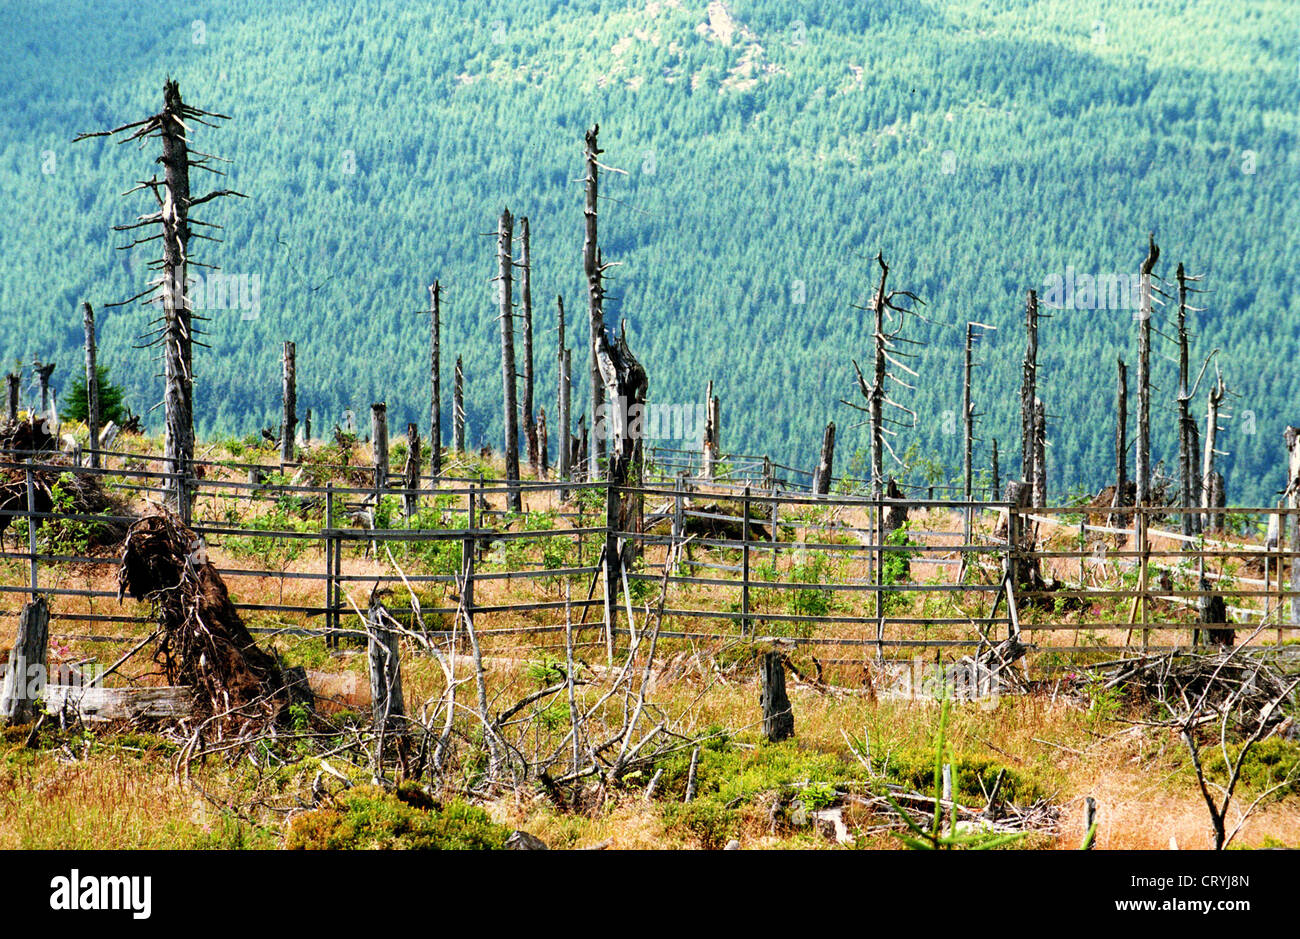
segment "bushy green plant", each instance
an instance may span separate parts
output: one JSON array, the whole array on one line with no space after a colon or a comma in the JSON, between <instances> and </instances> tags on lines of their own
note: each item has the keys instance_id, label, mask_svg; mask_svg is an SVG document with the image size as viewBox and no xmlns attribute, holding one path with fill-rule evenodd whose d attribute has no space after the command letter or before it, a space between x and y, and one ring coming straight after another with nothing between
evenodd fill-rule
<instances>
[{"instance_id":1,"label":"bushy green plant","mask_svg":"<svg viewBox=\"0 0 1300 939\"><path fill-rule=\"evenodd\" d=\"M457 850L491 850L503 848L510 830L493 822L483 809L455 800L438 807L429 800L416 798L411 792L387 793L374 786L362 786L347 791L336 797L334 805L310 811L292 818L285 845L291 849L343 850L362 849Z\"/></svg>"}]
</instances>

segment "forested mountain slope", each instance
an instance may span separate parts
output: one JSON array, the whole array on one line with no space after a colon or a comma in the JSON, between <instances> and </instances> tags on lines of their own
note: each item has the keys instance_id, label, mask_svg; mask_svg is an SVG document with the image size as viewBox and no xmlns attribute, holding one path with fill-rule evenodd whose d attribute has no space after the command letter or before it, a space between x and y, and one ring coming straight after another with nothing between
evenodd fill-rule
<instances>
[{"instance_id":1,"label":"forested mountain slope","mask_svg":"<svg viewBox=\"0 0 1300 939\"><path fill-rule=\"evenodd\" d=\"M839 471L867 436L840 398L857 396L850 357L865 358L871 340L864 313L879 249L892 267L891 283L927 301L907 404L919 417L894 447L959 467L962 336L967 319L999 326L980 346L975 399L984 416L976 465L999 438L1005 473L1015 472L1025 293L1058 274L1136 274L1151 230L1164 251L1156 272L1171 280L1178 261L1206 278L1194 323L1193 367L1214 348L1234 399L1221 437L1230 502L1260 502L1282 485L1281 429L1300 418L1291 396L1300 379L1296 127L1300 24L1288 0L957 2L796 3L773 0L554 3L246 0L184 4L116 0L10 1L0 7L0 258L0 357L59 361L58 385L79 368L80 298L101 308L102 354L138 411L160 398L157 362L130 346L150 318L140 307L104 308L143 289L148 248L118 253L111 228L149 209L147 194L120 195L151 171L154 153L99 140L69 143L77 132L106 129L158 110L164 77L176 77L188 102L234 116L221 130L196 129L195 146L233 160L226 184L250 197L216 203L198 217L225 224L225 244L196 243L196 257L245 278L258 309L213 309L195 363L200 430L244 433L275 419L280 340L297 341L300 408L312 407L318 429L386 398L394 428L428 416L427 283L446 284L443 388L450 392L451 362L464 356L471 441L500 445L500 362L492 297L493 241L486 237L503 205L532 222L540 400L554 414L554 295L568 299L576 376L583 375L581 133L599 120L605 162L628 173L605 175L601 247L615 268L609 317L627 319L630 344L648 368L653 402L697 402L711 377L723 401L722 449L763 452L810 467L826 420L841 427ZM1050 416L1052 488L1105 483L1112 473L1115 356L1135 362L1136 330L1131 309L1099 309L1087 296L1043 323L1040 385ZM1174 463L1175 347L1157 338L1154 455Z\"/></svg>"}]
</instances>

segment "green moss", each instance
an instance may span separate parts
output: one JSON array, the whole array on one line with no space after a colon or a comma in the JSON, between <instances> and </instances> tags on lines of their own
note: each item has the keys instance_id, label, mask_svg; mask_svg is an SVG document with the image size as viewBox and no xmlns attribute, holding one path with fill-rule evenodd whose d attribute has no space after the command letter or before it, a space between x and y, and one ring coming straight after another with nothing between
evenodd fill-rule
<instances>
[{"instance_id":1,"label":"green moss","mask_svg":"<svg viewBox=\"0 0 1300 939\"><path fill-rule=\"evenodd\" d=\"M366 786L349 790L337 797L334 805L314 810L295 817L290 824L286 844L289 849L320 849L490 850L503 848L510 830L493 822L484 810L457 800L438 806L423 793L405 786L395 794L386 793L376 787Z\"/></svg>"}]
</instances>

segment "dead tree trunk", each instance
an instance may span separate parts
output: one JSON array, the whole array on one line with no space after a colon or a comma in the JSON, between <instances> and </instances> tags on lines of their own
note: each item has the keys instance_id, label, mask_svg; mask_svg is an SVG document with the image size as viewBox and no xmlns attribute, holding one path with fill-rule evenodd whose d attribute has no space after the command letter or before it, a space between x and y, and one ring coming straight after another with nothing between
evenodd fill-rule
<instances>
[{"instance_id":1,"label":"dead tree trunk","mask_svg":"<svg viewBox=\"0 0 1300 939\"><path fill-rule=\"evenodd\" d=\"M715 477L718 454L718 433L717 422L719 410L718 398L713 394L713 383L710 379L706 387L706 409L701 458L702 477L711 480Z\"/></svg>"},{"instance_id":2,"label":"dead tree trunk","mask_svg":"<svg viewBox=\"0 0 1300 939\"><path fill-rule=\"evenodd\" d=\"M498 292L502 363L504 440L506 479L508 487L508 510L517 513L522 511L521 497L519 485L518 404L516 388L516 370L514 350L512 284L512 248L513 218L508 209L504 209L500 217L498 233Z\"/></svg>"},{"instance_id":3,"label":"dead tree trunk","mask_svg":"<svg viewBox=\"0 0 1300 939\"><path fill-rule=\"evenodd\" d=\"M1117 510L1126 504L1124 494L1128 483L1127 474L1127 368L1122 358L1117 356L1116 426L1115 441L1116 483L1112 503L1113 512L1111 521L1112 527L1123 527L1125 516Z\"/></svg>"},{"instance_id":4,"label":"dead tree trunk","mask_svg":"<svg viewBox=\"0 0 1300 939\"><path fill-rule=\"evenodd\" d=\"M99 441L100 425L96 338L93 308L88 301L83 301L83 324L85 353L88 444L90 449L89 464L92 468L100 468Z\"/></svg>"},{"instance_id":5,"label":"dead tree trunk","mask_svg":"<svg viewBox=\"0 0 1300 939\"><path fill-rule=\"evenodd\" d=\"M794 735L794 718L791 704L786 691L784 659L779 652L770 651L763 654L761 669L761 689L760 702L762 710L762 732L769 742L778 742Z\"/></svg>"},{"instance_id":6,"label":"dead tree trunk","mask_svg":"<svg viewBox=\"0 0 1300 939\"><path fill-rule=\"evenodd\" d=\"M537 472L540 479L545 479L549 471L549 453L547 424L545 407L540 407L538 413L538 418L536 424L536 433L538 452Z\"/></svg>"},{"instance_id":7,"label":"dead tree trunk","mask_svg":"<svg viewBox=\"0 0 1300 939\"><path fill-rule=\"evenodd\" d=\"M591 386L591 406L592 430L595 437L590 452L589 479L599 479L600 465L606 454L605 435L599 432L603 425L604 388L597 360L597 345L604 332L603 289L603 268L598 245L598 157L603 151L598 148L599 124L586 131L584 153L586 166L585 187L585 233L583 249L584 274L587 281L589 306L588 311L590 334L589 367Z\"/></svg>"},{"instance_id":8,"label":"dead tree trunk","mask_svg":"<svg viewBox=\"0 0 1300 939\"><path fill-rule=\"evenodd\" d=\"M1036 477L1035 460L1036 451L1035 414L1038 337L1038 298L1035 290L1029 290L1026 308L1027 347L1022 367L1021 412L1022 446L1022 480L1032 487Z\"/></svg>"},{"instance_id":9,"label":"dead tree trunk","mask_svg":"<svg viewBox=\"0 0 1300 939\"><path fill-rule=\"evenodd\" d=\"M312 439L311 432L311 424L312 412L310 408L305 411L303 423L303 437L305 446L310 447Z\"/></svg>"},{"instance_id":10,"label":"dead tree trunk","mask_svg":"<svg viewBox=\"0 0 1300 939\"><path fill-rule=\"evenodd\" d=\"M1202 506L1208 509L1215 508L1214 491L1215 462L1219 409L1227 389L1220 374L1208 393L1206 425L1202 467ZM1222 531L1223 516L1221 512L1205 512L1202 520L1203 530Z\"/></svg>"},{"instance_id":11,"label":"dead tree trunk","mask_svg":"<svg viewBox=\"0 0 1300 939\"><path fill-rule=\"evenodd\" d=\"M31 723L38 716L39 702L45 684L46 662L49 632L49 610L45 597L37 595L24 605L20 613L16 639L8 657L8 664L0 690L0 719L16 725Z\"/></svg>"},{"instance_id":12,"label":"dead tree trunk","mask_svg":"<svg viewBox=\"0 0 1300 939\"><path fill-rule=\"evenodd\" d=\"M1034 404L1034 459L1033 498L1035 506L1041 508L1047 505L1046 434L1046 417L1045 406L1041 399L1036 398Z\"/></svg>"},{"instance_id":13,"label":"dead tree trunk","mask_svg":"<svg viewBox=\"0 0 1300 939\"><path fill-rule=\"evenodd\" d=\"M386 403L372 403L372 439L373 471L376 507L387 486L389 470L389 447Z\"/></svg>"},{"instance_id":14,"label":"dead tree trunk","mask_svg":"<svg viewBox=\"0 0 1300 939\"><path fill-rule=\"evenodd\" d=\"M571 473L570 427L571 423L571 359L570 352L566 347L564 306L562 296L557 295L558 321L558 354L557 358L558 378L558 392L557 409L559 422L558 433L558 476L561 481L569 481ZM561 498L567 495L562 489Z\"/></svg>"},{"instance_id":15,"label":"dead tree trunk","mask_svg":"<svg viewBox=\"0 0 1300 939\"><path fill-rule=\"evenodd\" d=\"M836 431L834 422L829 422L825 429L822 443L820 459L814 479L813 494L825 494L829 493L833 471L834 448Z\"/></svg>"},{"instance_id":16,"label":"dead tree trunk","mask_svg":"<svg viewBox=\"0 0 1300 939\"><path fill-rule=\"evenodd\" d=\"M534 377L533 326L531 292L530 227L528 217L520 217L521 251L521 297L523 321L523 390L522 409L530 469L536 474L539 468L539 446L534 406Z\"/></svg>"},{"instance_id":17,"label":"dead tree trunk","mask_svg":"<svg viewBox=\"0 0 1300 939\"><path fill-rule=\"evenodd\" d=\"M176 81L165 81L162 111L142 121L130 122L111 131L79 135L76 140L131 131L126 140L159 137L164 179L153 176L136 187L152 192L160 210L114 230L127 231L155 224L161 225L160 235L136 239L133 245L161 239L163 256L155 262L160 272L159 280L132 300L160 291L160 295L144 302L161 302L163 313L157 337L149 343L162 342L165 384L164 401L164 458L168 477L165 482L169 500L184 524L190 523L194 449L192 344L195 333L187 292L187 269L192 257L189 247L191 235L191 209L221 196L243 196L231 190L217 190L200 197L191 197L189 174L191 166L212 169L205 154L192 160L188 140L194 124L211 124L226 117L183 104Z\"/></svg>"},{"instance_id":18,"label":"dead tree trunk","mask_svg":"<svg viewBox=\"0 0 1300 939\"><path fill-rule=\"evenodd\" d=\"M377 757L381 760L385 739L397 739L400 753L405 732L404 722L405 712L401 676L400 653L397 634L391 627L391 617L379 599L372 598L366 619L367 653L372 702L372 718L374 730L378 737Z\"/></svg>"},{"instance_id":19,"label":"dead tree trunk","mask_svg":"<svg viewBox=\"0 0 1300 939\"><path fill-rule=\"evenodd\" d=\"M1152 285L1152 272L1160 253L1152 235L1149 239L1149 249L1140 271L1138 369L1138 428L1135 473L1136 493L1134 502L1138 505L1144 505L1149 501L1151 476L1150 455L1150 336L1154 297Z\"/></svg>"},{"instance_id":20,"label":"dead tree trunk","mask_svg":"<svg viewBox=\"0 0 1300 939\"><path fill-rule=\"evenodd\" d=\"M435 480L441 475L442 465L442 440L440 358L440 306L441 292L440 281L436 280L429 288L431 301L431 407L430 464L430 473Z\"/></svg>"},{"instance_id":21,"label":"dead tree trunk","mask_svg":"<svg viewBox=\"0 0 1300 939\"><path fill-rule=\"evenodd\" d=\"M409 422L407 432L408 450L403 472L404 490L403 498L405 517L410 518L418 514L421 462L422 464L421 441L417 423Z\"/></svg>"},{"instance_id":22,"label":"dead tree trunk","mask_svg":"<svg viewBox=\"0 0 1300 939\"><path fill-rule=\"evenodd\" d=\"M283 346L282 363L282 397L283 411L281 429L281 463L286 464L293 462L295 458L295 439L297 423L296 406L296 348L294 342L285 341Z\"/></svg>"},{"instance_id":23,"label":"dead tree trunk","mask_svg":"<svg viewBox=\"0 0 1300 939\"><path fill-rule=\"evenodd\" d=\"M1194 458L1189 446L1190 403L1189 346L1186 322L1188 288L1184 265L1180 261L1176 270L1178 289L1177 335L1179 372L1177 397L1179 460L1179 503L1182 508L1189 509L1194 505L1192 462ZM1181 530L1184 535L1191 535L1196 529L1191 511L1184 511L1181 516Z\"/></svg>"},{"instance_id":24,"label":"dead tree trunk","mask_svg":"<svg viewBox=\"0 0 1300 939\"><path fill-rule=\"evenodd\" d=\"M38 363L34 366L38 377L40 400L40 412L42 416L50 415L50 378L56 367L55 363Z\"/></svg>"},{"instance_id":25,"label":"dead tree trunk","mask_svg":"<svg viewBox=\"0 0 1300 939\"><path fill-rule=\"evenodd\" d=\"M972 374L973 362L972 352L974 323L968 323L966 328L964 350L963 393L963 497L966 502L970 502L972 498L973 468L972 464L973 452Z\"/></svg>"},{"instance_id":26,"label":"dead tree trunk","mask_svg":"<svg viewBox=\"0 0 1300 939\"><path fill-rule=\"evenodd\" d=\"M458 355L455 363L453 397L453 447L458 456L464 456L466 451L465 438L465 413L463 399L464 376L461 356Z\"/></svg>"},{"instance_id":27,"label":"dead tree trunk","mask_svg":"<svg viewBox=\"0 0 1300 939\"><path fill-rule=\"evenodd\" d=\"M8 373L6 377L7 381L7 421L12 424L17 423L20 403L20 397L21 375L17 373Z\"/></svg>"},{"instance_id":28,"label":"dead tree trunk","mask_svg":"<svg viewBox=\"0 0 1300 939\"><path fill-rule=\"evenodd\" d=\"M1300 428L1289 426L1284 431L1284 440L1287 452L1287 482L1284 492L1286 507L1293 510L1300 509ZM1300 581L1300 517L1290 517L1282 516L1281 521L1289 531L1291 556L1289 590L1296 591ZM1300 625L1300 594L1294 594L1291 598L1289 625ZM1281 589L1283 578L1279 568L1278 581Z\"/></svg>"},{"instance_id":29,"label":"dead tree trunk","mask_svg":"<svg viewBox=\"0 0 1300 939\"><path fill-rule=\"evenodd\" d=\"M998 440L994 437L992 441L991 460L991 476L990 499L996 501L999 497L1001 492L1000 481Z\"/></svg>"}]
</instances>

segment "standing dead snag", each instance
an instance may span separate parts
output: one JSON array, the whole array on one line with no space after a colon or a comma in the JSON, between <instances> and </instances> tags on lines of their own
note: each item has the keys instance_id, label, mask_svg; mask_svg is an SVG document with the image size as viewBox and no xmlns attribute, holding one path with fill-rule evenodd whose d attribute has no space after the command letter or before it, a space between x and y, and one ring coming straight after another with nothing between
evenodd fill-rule
<instances>
[{"instance_id":1,"label":"standing dead snag","mask_svg":"<svg viewBox=\"0 0 1300 939\"><path fill-rule=\"evenodd\" d=\"M381 402L372 404L371 410L372 422L372 441L373 475L376 508L388 484L389 464L389 445L386 403Z\"/></svg>"},{"instance_id":2,"label":"standing dead snag","mask_svg":"<svg viewBox=\"0 0 1300 939\"><path fill-rule=\"evenodd\" d=\"M407 432L408 450L403 472L404 491L403 495L404 513L407 518L414 517L418 512L421 460L422 462L421 443L417 422L409 422Z\"/></svg>"},{"instance_id":3,"label":"standing dead snag","mask_svg":"<svg viewBox=\"0 0 1300 939\"><path fill-rule=\"evenodd\" d=\"M910 291L886 291L889 269L880 253L874 258L880 269L880 278L868 311L873 314L874 364L872 382L868 385L857 362L853 360L859 391L869 404L865 407L842 400L845 404L868 413L871 457L871 494L873 499L880 500L884 493L883 453L888 450L892 458L901 465L901 461L884 437L897 435L883 425L891 423L906 427L915 427L916 413L893 400L889 395L888 382L892 381L905 387L911 387L887 370L890 364L914 377L918 374L898 359L915 355L897 348L895 342L918 343L901 337L903 318L906 314L920 317L912 307L894 302L904 299L923 305L923 301ZM909 415L912 423L906 425L885 418L883 409L886 404ZM899 324L891 332L886 331L886 310L900 315Z\"/></svg>"},{"instance_id":4,"label":"standing dead snag","mask_svg":"<svg viewBox=\"0 0 1300 939\"><path fill-rule=\"evenodd\" d=\"M1021 408L1022 451L1022 480L1031 486L1031 498L1033 481L1036 477L1035 459L1036 453L1036 434L1035 403L1037 399L1037 366L1039 310L1037 292L1031 289L1028 293L1026 314L1027 347L1022 369Z\"/></svg>"},{"instance_id":5,"label":"standing dead snag","mask_svg":"<svg viewBox=\"0 0 1300 939\"><path fill-rule=\"evenodd\" d=\"M571 360L570 351L566 348L564 308L562 295L557 295L558 321L558 353L557 357L558 381L557 415L559 420L558 435L558 476L561 481L569 481L571 469L570 418L571 396ZM561 500L568 494L563 488L560 492Z\"/></svg>"},{"instance_id":6,"label":"standing dead snag","mask_svg":"<svg viewBox=\"0 0 1300 939\"><path fill-rule=\"evenodd\" d=\"M715 478L717 464L719 459L718 426L720 407L719 399L713 394L713 383L711 379L707 384L705 405L706 409L701 452L702 477L711 480Z\"/></svg>"},{"instance_id":7,"label":"standing dead snag","mask_svg":"<svg viewBox=\"0 0 1300 939\"><path fill-rule=\"evenodd\" d=\"M7 385L7 422L12 425L17 424L20 401L21 374L11 372L6 375Z\"/></svg>"},{"instance_id":8,"label":"standing dead snag","mask_svg":"<svg viewBox=\"0 0 1300 939\"><path fill-rule=\"evenodd\" d=\"M453 448L457 455L463 457L466 451L465 440L465 414L463 398L464 376L461 356L458 355L455 364L453 394Z\"/></svg>"},{"instance_id":9,"label":"standing dead snag","mask_svg":"<svg viewBox=\"0 0 1300 939\"><path fill-rule=\"evenodd\" d=\"M502 364L503 394L504 450L509 511L517 513L522 511L519 477L518 419L513 327L512 280L512 249L513 217L508 209L503 209L499 222L498 235L498 295Z\"/></svg>"},{"instance_id":10,"label":"standing dead snag","mask_svg":"<svg viewBox=\"0 0 1300 939\"><path fill-rule=\"evenodd\" d=\"M836 431L834 422L829 422L825 429L822 443L820 459L813 481L813 494L829 494L833 470L835 435Z\"/></svg>"},{"instance_id":11,"label":"standing dead snag","mask_svg":"<svg viewBox=\"0 0 1300 939\"><path fill-rule=\"evenodd\" d=\"M223 175L209 163L220 158L201 154L194 159L189 148L193 125L217 126L211 122L229 117L183 104L177 83L169 79L164 84L163 109L156 115L106 131L79 135L75 140L112 135L130 131L119 143L157 137L161 143L164 178L160 181L155 174L128 192L149 189L158 204L157 212L140 216L132 224L114 227L118 231L129 231L157 224L162 230L156 235L138 238L123 248L161 239L163 256L150 264L161 272L145 291L116 306L147 297L146 303L162 303L161 327L149 336L148 346L162 343L165 381L164 406L165 416L164 457L169 477L164 483L182 522L188 523L191 512L190 498L194 467L192 344L196 333L188 293L188 266L194 262L189 252L190 237L219 241L191 230L193 225L209 225L189 217L192 208L222 196L243 196L234 190L222 189L192 198L189 175L192 167Z\"/></svg>"},{"instance_id":12,"label":"standing dead snag","mask_svg":"<svg viewBox=\"0 0 1300 939\"><path fill-rule=\"evenodd\" d=\"M1155 299L1152 284L1152 272L1161 252L1150 235L1148 253L1140 269L1139 300L1138 423L1135 473L1136 481L1135 505L1145 505L1149 501L1151 478L1150 451L1150 345L1151 319Z\"/></svg>"},{"instance_id":13,"label":"standing dead snag","mask_svg":"<svg viewBox=\"0 0 1300 939\"><path fill-rule=\"evenodd\" d=\"M296 408L296 348L294 342L284 341L282 358L282 390L283 412L281 428L281 463L286 464L293 462L295 458L295 439L297 423Z\"/></svg>"},{"instance_id":14,"label":"standing dead snag","mask_svg":"<svg viewBox=\"0 0 1300 939\"><path fill-rule=\"evenodd\" d=\"M973 498L973 456L974 428L978 417L983 416L975 412L973 401L973 369L976 364L973 360L973 345L983 335L975 330L997 329L993 326L973 321L967 323L964 352L963 399L963 489L965 501L970 502ZM966 514L968 536L971 517L969 508Z\"/></svg>"},{"instance_id":15,"label":"standing dead snag","mask_svg":"<svg viewBox=\"0 0 1300 939\"><path fill-rule=\"evenodd\" d=\"M90 468L99 468L101 464L99 452L99 388L96 359L96 339L93 309L88 301L83 301L83 323L85 351L87 424Z\"/></svg>"},{"instance_id":16,"label":"standing dead snag","mask_svg":"<svg viewBox=\"0 0 1300 939\"><path fill-rule=\"evenodd\" d=\"M1283 432L1285 446L1287 451L1287 482L1283 494L1286 506L1290 509L1300 509L1300 428L1288 425ZM1291 557L1290 568L1291 590L1295 591L1300 583L1300 517L1293 517L1289 519L1284 515L1279 518L1280 523L1289 529ZM1300 625L1300 594L1292 595L1289 624ZM1283 580L1279 562L1278 582L1280 586Z\"/></svg>"},{"instance_id":17,"label":"standing dead snag","mask_svg":"<svg viewBox=\"0 0 1300 939\"><path fill-rule=\"evenodd\" d=\"M1046 433L1046 421L1047 417L1044 403L1040 398L1036 398L1034 404L1033 446L1034 452L1032 489L1034 506L1043 508L1047 503Z\"/></svg>"},{"instance_id":18,"label":"standing dead snag","mask_svg":"<svg viewBox=\"0 0 1300 939\"><path fill-rule=\"evenodd\" d=\"M647 373L628 347L625 326L614 342L603 328L598 337L597 358L607 400L612 406L612 446L608 454L607 469L610 492L607 504L607 538L605 551L606 589L610 612L608 633L612 638L618 605L620 575L630 561L629 556L635 545L632 540L620 538L616 533L631 531L639 518L640 494L617 492L619 486L640 486L643 455L641 434L635 424L641 420L648 386Z\"/></svg>"},{"instance_id":19,"label":"standing dead snag","mask_svg":"<svg viewBox=\"0 0 1300 939\"><path fill-rule=\"evenodd\" d=\"M439 280L429 286L430 299L431 331L431 423L430 446L430 473L436 480L441 474L442 423L441 418L440 349L440 310L441 288ZM459 358L457 359L457 369L459 375Z\"/></svg>"},{"instance_id":20,"label":"standing dead snag","mask_svg":"<svg viewBox=\"0 0 1300 939\"><path fill-rule=\"evenodd\" d=\"M1124 517L1118 510L1127 504L1126 490L1128 482L1127 475L1127 368L1121 356L1117 358L1116 424L1115 439L1116 485L1112 503L1113 511L1110 524L1115 528L1124 525Z\"/></svg>"},{"instance_id":21,"label":"standing dead snag","mask_svg":"<svg viewBox=\"0 0 1300 939\"><path fill-rule=\"evenodd\" d=\"M598 148L599 125L595 124L586 132L584 155L586 168L585 185L583 264L588 291L588 314L590 334L589 368L591 387L591 412L593 429L600 427L604 401L604 386L597 358L597 347L605 331L603 303L604 293L602 281L603 269L598 246L598 157L603 151ZM594 444L591 448L588 478L599 479L600 465L606 454L606 443L603 435L596 433Z\"/></svg>"},{"instance_id":22,"label":"standing dead snag","mask_svg":"<svg viewBox=\"0 0 1300 939\"><path fill-rule=\"evenodd\" d=\"M546 418L546 408L540 407L538 413L538 418L536 424L536 433L538 444L538 453L537 474L539 479L546 479L549 469L549 459L548 436Z\"/></svg>"},{"instance_id":23,"label":"standing dead snag","mask_svg":"<svg viewBox=\"0 0 1300 939\"><path fill-rule=\"evenodd\" d=\"M1220 406L1226 394L1226 386L1216 367L1216 382L1208 391L1207 404L1206 431L1204 441L1204 451L1201 476L1202 484L1201 495L1203 508L1214 509L1219 503L1215 494L1216 476L1220 496L1222 492L1222 477L1214 470L1219 413ZM1203 516L1202 523L1204 529L1218 532L1223 530L1224 517L1222 512L1207 511Z\"/></svg>"},{"instance_id":24,"label":"standing dead snag","mask_svg":"<svg viewBox=\"0 0 1300 939\"><path fill-rule=\"evenodd\" d=\"M524 384L522 404L529 464L534 473L538 472L539 448L536 423L534 413L534 370L531 283L530 226L527 216L520 218L521 254L521 298L523 321L523 378Z\"/></svg>"}]
</instances>

